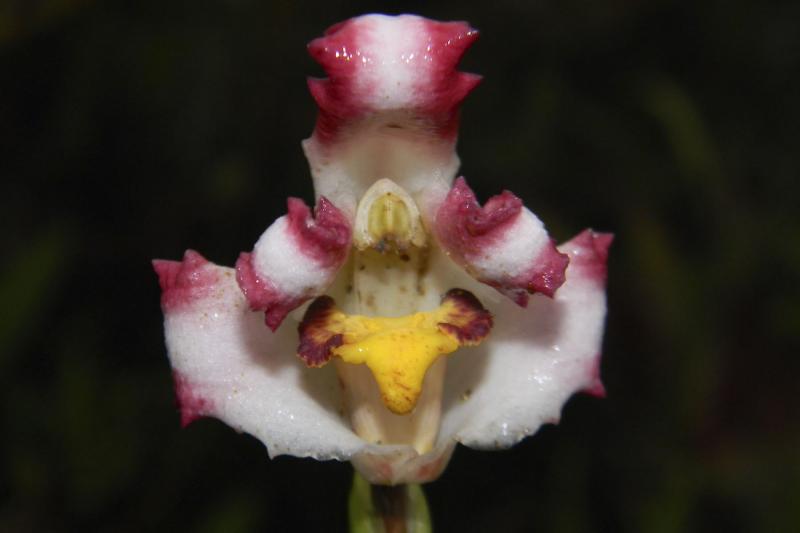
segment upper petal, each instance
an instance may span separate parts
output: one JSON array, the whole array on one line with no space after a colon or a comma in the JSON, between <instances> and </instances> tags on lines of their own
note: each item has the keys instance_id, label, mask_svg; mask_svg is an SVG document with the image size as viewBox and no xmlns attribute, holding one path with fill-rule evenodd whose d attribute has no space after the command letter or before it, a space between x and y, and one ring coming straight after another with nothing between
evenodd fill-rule
<instances>
[{"instance_id":1,"label":"upper petal","mask_svg":"<svg viewBox=\"0 0 800 533\"><path fill-rule=\"evenodd\" d=\"M564 281L564 273L569 261L567 255L558 251L546 231L541 221L531 212L524 208L520 199L508 191L489 199L482 208L463 178L458 178L447 196L438 209L434 222L433 230L440 244L449 255L477 280L495 288L523 307L527 306L528 294L541 293L551 297Z\"/></svg>"},{"instance_id":2,"label":"upper petal","mask_svg":"<svg viewBox=\"0 0 800 533\"><path fill-rule=\"evenodd\" d=\"M329 28L323 36L311 42L308 47L311 56L322 65L330 78L309 80L309 88L320 109L315 135L320 141L334 142L352 122L367 115L387 111L405 110L423 120L433 133L443 136L454 136L457 106L477 83L479 77L455 71L462 55L478 36L478 32L463 22L439 22L412 15L390 16L372 14L350 19Z\"/></svg>"},{"instance_id":3,"label":"upper petal","mask_svg":"<svg viewBox=\"0 0 800 533\"><path fill-rule=\"evenodd\" d=\"M564 403L576 391L584 390L596 394L604 392L599 377L599 362L606 309L605 286L605 264L611 236L586 231L558 248L570 256L571 261L566 273L566 281L552 299L534 296L525 310L504 299L492 303L484 301L495 316L495 326L491 336L479 347L467 351L451 361L445 385L444 412L440 440L455 439L469 446L482 448L507 447L532 434L543 424L558 421Z\"/></svg>"},{"instance_id":4,"label":"upper petal","mask_svg":"<svg viewBox=\"0 0 800 533\"><path fill-rule=\"evenodd\" d=\"M326 69L327 79L309 79L309 88L320 109L313 135L303 144L311 169L317 194L326 196L348 212L354 212L359 197L376 179L387 178L396 182L417 199L437 193L440 200L455 175L459 163L454 151L461 102L480 80L479 76L458 72L456 66L464 52L477 37L477 31L462 22L438 22L411 15L392 17L381 15L368 15L345 21L330 28L324 36L309 43L309 53Z\"/></svg>"},{"instance_id":5,"label":"upper petal","mask_svg":"<svg viewBox=\"0 0 800 533\"><path fill-rule=\"evenodd\" d=\"M237 263L237 280L252 309L265 312L265 322L274 331L289 312L311 298L320 295L332 282L339 269L347 258L351 237L351 226L342 213L327 198L321 197L315 210L315 218L311 217L310 209L300 200L292 197L288 201L288 214L278 219L265 231L256 244L252 253L242 253Z\"/></svg>"}]
</instances>

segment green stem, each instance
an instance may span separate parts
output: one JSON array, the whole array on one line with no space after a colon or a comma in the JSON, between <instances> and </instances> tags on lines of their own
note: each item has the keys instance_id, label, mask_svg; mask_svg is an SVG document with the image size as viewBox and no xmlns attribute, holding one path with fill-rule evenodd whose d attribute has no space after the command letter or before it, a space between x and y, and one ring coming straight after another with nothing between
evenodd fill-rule
<instances>
[{"instance_id":1,"label":"green stem","mask_svg":"<svg viewBox=\"0 0 800 533\"><path fill-rule=\"evenodd\" d=\"M349 529L351 533L431 533L430 517L424 493L420 485L399 485L393 486L371 485L355 471L348 503L349 513Z\"/></svg>"},{"instance_id":2,"label":"green stem","mask_svg":"<svg viewBox=\"0 0 800 533\"><path fill-rule=\"evenodd\" d=\"M385 533L408 533L407 522L406 517L409 505L408 498L409 494L408 485L385 486L383 485L371 485L371 495L373 508L383 524Z\"/></svg>"}]
</instances>

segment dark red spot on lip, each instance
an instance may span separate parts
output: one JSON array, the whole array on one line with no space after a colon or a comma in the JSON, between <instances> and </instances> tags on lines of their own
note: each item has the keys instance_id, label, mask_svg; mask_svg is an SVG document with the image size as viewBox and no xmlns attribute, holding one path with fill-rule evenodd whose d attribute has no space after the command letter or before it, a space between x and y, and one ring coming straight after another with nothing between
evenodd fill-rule
<instances>
[{"instance_id":1,"label":"dark red spot on lip","mask_svg":"<svg viewBox=\"0 0 800 533\"><path fill-rule=\"evenodd\" d=\"M443 331L455 337L461 344L472 345L479 343L489 334L493 325L493 319L491 314L471 292L461 289L455 288L448 291L442 300L442 304L448 302L454 305L455 311L450 314L445 321L439 323L438 327Z\"/></svg>"},{"instance_id":2,"label":"dark red spot on lip","mask_svg":"<svg viewBox=\"0 0 800 533\"><path fill-rule=\"evenodd\" d=\"M176 370L173 370L173 379L176 402L179 409L181 418L180 422L182 429L199 418L213 414L213 404L209 399L199 394L196 389L185 376Z\"/></svg>"},{"instance_id":3,"label":"dark red spot on lip","mask_svg":"<svg viewBox=\"0 0 800 533\"><path fill-rule=\"evenodd\" d=\"M182 261L174 261L157 259L152 261L153 267L159 278L159 284L162 290L161 301L162 309L166 312L174 311L188 307L197 300L205 297L218 281L217 273L212 269L206 266L210 264L202 255L192 250L186 250Z\"/></svg>"},{"instance_id":4,"label":"dark red spot on lip","mask_svg":"<svg viewBox=\"0 0 800 533\"><path fill-rule=\"evenodd\" d=\"M343 344L343 338L341 334L333 333L326 328L331 315L335 310L335 303L333 299L327 296L322 296L315 299L308 308L298 328L299 344L297 354L308 366L315 367L321 366L328 362L332 356L332 350Z\"/></svg>"}]
</instances>

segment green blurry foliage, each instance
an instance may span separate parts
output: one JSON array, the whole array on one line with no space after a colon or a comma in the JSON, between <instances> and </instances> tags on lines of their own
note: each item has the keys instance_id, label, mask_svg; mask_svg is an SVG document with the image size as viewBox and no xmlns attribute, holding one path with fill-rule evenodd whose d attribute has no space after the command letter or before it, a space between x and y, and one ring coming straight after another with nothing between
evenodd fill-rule
<instances>
[{"instance_id":1,"label":"green blurry foliage","mask_svg":"<svg viewBox=\"0 0 800 533\"><path fill-rule=\"evenodd\" d=\"M754 5L714 2L500 3L475 8L458 3L386 5L203 0L195 3L59 1L0 3L0 92L0 194L5 231L0 266L0 372L2 416L0 531L167 531L345 530L349 466L288 458L269 460L261 444L209 419L179 430L163 342L156 280L148 264L152 257L178 258L185 248L196 248L216 262L231 264L285 208L286 196L312 197L299 141L310 133L315 113L303 77L321 72L305 54L304 44L336 20L367 11L413 11L436 18L469 20L483 36L466 57L464 68L486 76L465 106L459 146L465 176L483 199L506 186L521 196L561 241L587 226L616 233L609 269L609 318L603 365L608 399L577 397L567 405L561 422L505 453L458 450L444 477L426 488L434 529L441 531L792 531L800 529L800 423L796 406L800 313L797 128L800 45L796 28L800 8L791 2Z\"/></svg>"}]
</instances>

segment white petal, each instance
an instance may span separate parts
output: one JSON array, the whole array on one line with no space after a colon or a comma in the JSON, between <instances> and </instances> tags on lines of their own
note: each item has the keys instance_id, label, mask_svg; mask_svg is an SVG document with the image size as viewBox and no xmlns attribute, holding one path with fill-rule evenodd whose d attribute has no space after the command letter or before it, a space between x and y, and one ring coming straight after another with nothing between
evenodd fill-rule
<instances>
[{"instance_id":1,"label":"white petal","mask_svg":"<svg viewBox=\"0 0 800 533\"><path fill-rule=\"evenodd\" d=\"M276 330L288 313L309 299L323 293L332 283L338 271L346 260L349 251L351 238L351 227L349 222L337 207L322 196L316 205L314 218L309 209L301 200L292 197L288 201L288 214L276 220L262 235L256 244L252 253L242 253L237 263L237 280L252 310L265 311L265 320L270 329Z\"/></svg>"},{"instance_id":2,"label":"white petal","mask_svg":"<svg viewBox=\"0 0 800 533\"><path fill-rule=\"evenodd\" d=\"M495 327L487 340L479 347L462 350L451 358L445 385L444 414L440 442L455 439L470 447L485 448L507 447L532 434L543 424L557 422L564 404L573 393L582 390L601 392L598 370L606 308L604 281L606 249L611 237L584 233L558 248L570 255L571 263L567 270L567 280L551 299L535 294L526 310L507 300L483 301L487 291L475 282L466 289L474 291L495 316Z\"/></svg>"},{"instance_id":3,"label":"white petal","mask_svg":"<svg viewBox=\"0 0 800 533\"><path fill-rule=\"evenodd\" d=\"M236 282L234 270L206 263L177 274L166 288L161 302L166 303L192 279L204 278L206 282L180 305L165 305L165 334L169 357L179 385L179 401L190 417L204 415L217 417L236 429L254 435L266 445L271 457L286 453L323 459L346 459L363 447L363 443L349 428L338 413L339 393L334 370L308 370L294 354L298 337L293 327L283 327L273 334L264 324L260 313L249 311L247 303Z\"/></svg>"},{"instance_id":4,"label":"white petal","mask_svg":"<svg viewBox=\"0 0 800 533\"><path fill-rule=\"evenodd\" d=\"M456 66L465 50L477 37L477 32L462 22L441 23L409 15L398 16L368 15L346 21L331 28L309 45L310 54L325 68L328 79L309 79L309 88L320 110L313 135L302 144L310 165L316 194L326 196L352 216L361 196L374 181L383 178L391 179L407 191L419 202L435 196L440 200L447 191L460 163L454 151L458 120L458 108L465 97L478 84L479 76L457 72Z\"/></svg>"},{"instance_id":5,"label":"white petal","mask_svg":"<svg viewBox=\"0 0 800 533\"><path fill-rule=\"evenodd\" d=\"M523 307L527 305L529 294L538 293L552 296L564 281L564 272L568 262L567 256L558 252L540 220L530 210L524 208L520 199L508 191L493 197L482 207L464 179L459 177L438 209L434 220L433 230L440 244L449 255L479 281L495 288Z\"/></svg>"}]
</instances>

